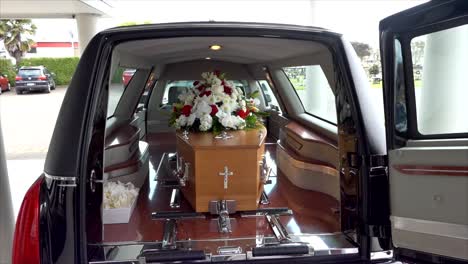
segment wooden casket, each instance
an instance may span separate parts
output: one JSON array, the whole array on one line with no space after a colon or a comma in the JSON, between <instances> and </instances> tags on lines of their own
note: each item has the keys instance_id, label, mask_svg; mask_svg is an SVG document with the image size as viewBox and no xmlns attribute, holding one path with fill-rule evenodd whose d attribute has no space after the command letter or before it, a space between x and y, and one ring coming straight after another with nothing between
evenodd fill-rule
<instances>
[{"instance_id":1,"label":"wooden casket","mask_svg":"<svg viewBox=\"0 0 468 264\"><path fill-rule=\"evenodd\" d=\"M260 197L263 191L263 183L260 178L260 165L264 152L264 145L267 132L265 127L256 129L233 131L227 133L233 137L229 139L218 139L211 133L190 133L186 139L181 131L176 132L178 157L182 157L184 163L189 163L186 185L180 189L196 212L209 212L209 201L230 200L235 200L237 211L257 209Z\"/></svg>"}]
</instances>

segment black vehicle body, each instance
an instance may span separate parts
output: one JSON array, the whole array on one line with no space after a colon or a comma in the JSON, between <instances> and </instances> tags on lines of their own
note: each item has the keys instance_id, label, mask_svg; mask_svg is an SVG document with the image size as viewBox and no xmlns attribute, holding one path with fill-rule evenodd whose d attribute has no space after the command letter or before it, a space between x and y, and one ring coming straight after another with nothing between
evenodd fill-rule
<instances>
[{"instance_id":1,"label":"black vehicle body","mask_svg":"<svg viewBox=\"0 0 468 264\"><path fill-rule=\"evenodd\" d=\"M115 262L100 261L104 253L104 246L88 246L88 240L101 236L100 219L91 219L90 215L99 214L100 208L90 201L102 200L90 191L90 172L95 169L98 179L102 179L103 150L102 145L104 141L108 90L109 66L112 51L115 45L126 41L138 39L204 36L273 36L281 38L319 41L331 49L338 69L336 73L338 81L335 90L339 123L346 124L347 132L355 134L358 139L356 149L347 153L346 163L354 175L354 181L359 190L357 197L341 196L341 222L343 231L354 229L356 233L352 240L359 248L359 254L320 256L287 260L296 263L367 263L383 261L387 263L397 260L408 260L420 263L450 263L450 258L402 249L395 251L393 256L386 254L393 248L390 228L389 185L388 174L387 147L392 148L399 144L404 144L405 138L395 136L392 123L388 121L386 136L379 116L369 108L369 97L366 88L367 79L361 75L362 68L351 46L341 35L318 28L271 24L225 23L177 23L110 29L95 35L83 54L63 102L47 156L40 193L40 263L88 263L91 259L98 263L139 263L135 260ZM430 28L437 23L451 23L454 17L468 21L468 6L466 1L448 1L443 3L431 2L387 18L381 22L382 52L384 71L385 95L391 95L393 85L392 52L387 42L414 28ZM386 120L393 120L392 102L388 96L385 100ZM271 259L257 262L266 263L284 263L284 259ZM438 16L428 16L435 8L446 11ZM384 259L375 258L375 252L386 252ZM123 250L132 245L118 245ZM347 188L343 182L341 188ZM98 183L96 188L103 188Z\"/></svg>"},{"instance_id":2,"label":"black vehicle body","mask_svg":"<svg viewBox=\"0 0 468 264\"><path fill-rule=\"evenodd\" d=\"M43 66L26 66L28 67L22 66L18 71L15 87L16 93L20 94L24 92L37 91L46 92L50 92L50 90L54 90L56 86L54 78L54 73L49 72L47 68Z\"/></svg>"}]
</instances>

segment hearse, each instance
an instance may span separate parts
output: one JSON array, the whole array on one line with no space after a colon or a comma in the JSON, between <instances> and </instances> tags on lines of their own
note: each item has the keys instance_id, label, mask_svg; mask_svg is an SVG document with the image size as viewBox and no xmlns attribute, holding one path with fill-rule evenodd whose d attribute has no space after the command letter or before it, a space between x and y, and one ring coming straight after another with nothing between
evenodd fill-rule
<instances>
[{"instance_id":1,"label":"hearse","mask_svg":"<svg viewBox=\"0 0 468 264\"><path fill-rule=\"evenodd\" d=\"M185 262L282 263L461 263L468 261L468 120L466 113L468 54L468 1L432 1L388 17L380 22L380 47L382 56L384 112L378 110L381 97L377 89L372 89L353 47L342 35L322 28L273 24L211 22L203 23L177 23L114 28L99 33L92 39L82 56L63 102L47 155L44 171L27 192L17 219L13 249L13 263L181 263ZM220 230L220 212L196 213L180 191L182 181L176 176L185 171L177 156L175 144L175 129L169 125L170 114L181 93L191 89L201 73L220 69L247 94L257 92L260 109L270 114L263 121L267 131L264 160L269 172L257 210L238 211L223 207L230 215L221 217L224 224L229 220L229 230ZM138 195L131 208L110 215L105 204L104 190L108 182L131 182L138 190ZM413 69L416 59L422 63L422 81L414 79ZM136 70L126 85L119 84L123 70ZM415 41L424 43L423 58L411 48Z\"/></svg>"}]
</instances>

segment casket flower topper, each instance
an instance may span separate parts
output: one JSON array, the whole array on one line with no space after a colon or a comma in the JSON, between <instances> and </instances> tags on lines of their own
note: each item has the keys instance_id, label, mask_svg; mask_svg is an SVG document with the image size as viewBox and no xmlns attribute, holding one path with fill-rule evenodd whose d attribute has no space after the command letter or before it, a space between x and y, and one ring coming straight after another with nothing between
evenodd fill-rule
<instances>
[{"instance_id":1,"label":"casket flower topper","mask_svg":"<svg viewBox=\"0 0 468 264\"><path fill-rule=\"evenodd\" d=\"M218 71L202 73L202 80L193 82L193 88L178 96L179 103L174 104L172 115L169 123L176 128L192 131L208 131L217 133L227 130L237 130L249 128L256 128L260 124L259 119L269 114L258 110L259 100L256 98L259 94L258 90L246 97L240 87L236 87L233 82L225 79L225 74Z\"/></svg>"}]
</instances>

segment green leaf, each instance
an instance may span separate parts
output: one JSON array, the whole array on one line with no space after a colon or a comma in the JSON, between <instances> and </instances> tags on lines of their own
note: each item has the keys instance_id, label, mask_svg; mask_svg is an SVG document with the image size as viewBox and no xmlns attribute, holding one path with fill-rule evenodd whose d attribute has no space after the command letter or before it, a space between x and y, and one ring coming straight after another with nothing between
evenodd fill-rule
<instances>
[{"instance_id":1,"label":"green leaf","mask_svg":"<svg viewBox=\"0 0 468 264\"><path fill-rule=\"evenodd\" d=\"M257 116L255 115L250 115L246 117L245 121L246 123L246 127L249 128L255 128L257 125Z\"/></svg>"},{"instance_id":2,"label":"green leaf","mask_svg":"<svg viewBox=\"0 0 468 264\"><path fill-rule=\"evenodd\" d=\"M249 98L255 98L259 97L260 93L259 90L257 90L253 92L248 95Z\"/></svg>"}]
</instances>

